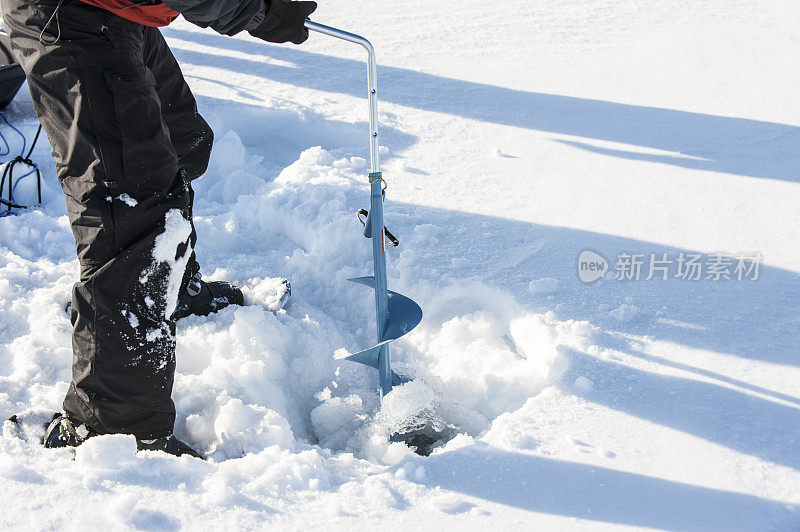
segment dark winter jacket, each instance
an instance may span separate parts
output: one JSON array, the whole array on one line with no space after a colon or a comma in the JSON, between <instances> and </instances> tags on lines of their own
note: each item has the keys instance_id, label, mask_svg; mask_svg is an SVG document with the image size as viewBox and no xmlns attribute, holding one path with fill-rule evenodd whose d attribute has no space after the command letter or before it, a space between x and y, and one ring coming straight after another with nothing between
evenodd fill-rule
<instances>
[{"instance_id":1,"label":"dark winter jacket","mask_svg":"<svg viewBox=\"0 0 800 532\"><path fill-rule=\"evenodd\" d=\"M181 13L188 21L202 27L209 27L222 34L231 35L256 27L265 17L265 6L262 0L163 0L163 3L157 0L136 1L126 0L80 0L86 3L110 11L119 16L147 26L167 26Z\"/></svg>"}]
</instances>

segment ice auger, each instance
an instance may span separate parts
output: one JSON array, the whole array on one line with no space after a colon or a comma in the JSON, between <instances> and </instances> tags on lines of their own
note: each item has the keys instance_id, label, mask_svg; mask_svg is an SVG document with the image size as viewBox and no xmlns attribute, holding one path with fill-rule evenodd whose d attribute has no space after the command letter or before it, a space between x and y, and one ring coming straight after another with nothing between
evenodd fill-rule
<instances>
[{"instance_id":1,"label":"ice auger","mask_svg":"<svg viewBox=\"0 0 800 532\"><path fill-rule=\"evenodd\" d=\"M377 99L377 67L374 49L369 41L357 35L307 20L305 24L307 29L363 46L368 53L367 72L367 81L369 108L370 148L370 211L359 210L359 219L365 215L363 235L371 240L372 246L374 275L348 279L374 289L377 327L377 344L364 350L341 358L378 369L381 398L391 391L393 385L399 385L407 380L395 373L391 368L390 342L401 337L413 329L421 321L422 311L418 304L409 298L387 289L385 246L387 237L391 246L397 246L399 241L384 227L383 212L383 203L385 195L385 182L380 171Z\"/></svg>"}]
</instances>

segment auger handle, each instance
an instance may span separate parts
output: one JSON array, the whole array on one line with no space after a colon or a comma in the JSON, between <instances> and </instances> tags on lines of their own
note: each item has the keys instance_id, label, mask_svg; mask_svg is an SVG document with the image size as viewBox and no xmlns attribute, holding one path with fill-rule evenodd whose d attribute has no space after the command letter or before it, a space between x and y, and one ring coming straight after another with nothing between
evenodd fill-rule
<instances>
[{"instance_id":1,"label":"auger handle","mask_svg":"<svg viewBox=\"0 0 800 532\"><path fill-rule=\"evenodd\" d=\"M361 36L335 28L314 22L306 19L305 26L308 30L313 31L346 41L358 44L365 48L368 54L367 77L369 108L370 146L370 167L373 174L380 173L377 95L377 66L374 48L368 40Z\"/></svg>"},{"instance_id":2,"label":"auger handle","mask_svg":"<svg viewBox=\"0 0 800 532\"><path fill-rule=\"evenodd\" d=\"M369 217L369 212L365 209L359 209L357 212L357 218L364 228L364 237L371 238L372 233L371 220ZM388 228L384 226L384 235L386 239L386 243L394 247L399 247L399 240L390 232Z\"/></svg>"}]
</instances>

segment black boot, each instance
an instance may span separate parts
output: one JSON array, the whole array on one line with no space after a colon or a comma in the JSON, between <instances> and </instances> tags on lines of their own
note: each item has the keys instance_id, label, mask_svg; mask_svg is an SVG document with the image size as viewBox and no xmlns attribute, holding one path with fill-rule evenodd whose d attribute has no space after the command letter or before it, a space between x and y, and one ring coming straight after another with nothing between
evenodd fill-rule
<instances>
[{"instance_id":1,"label":"black boot","mask_svg":"<svg viewBox=\"0 0 800 532\"><path fill-rule=\"evenodd\" d=\"M202 280L199 271L190 278L186 289L180 295L174 316L176 320L192 315L206 316L232 304L244 306L244 295L238 287L223 281L214 281L206 282Z\"/></svg>"},{"instance_id":2,"label":"black boot","mask_svg":"<svg viewBox=\"0 0 800 532\"><path fill-rule=\"evenodd\" d=\"M175 456L181 456L186 455L202 459L204 458L187 444L177 439L173 434L169 436L151 440L141 440L137 438L137 449L140 451L162 451Z\"/></svg>"},{"instance_id":3,"label":"black boot","mask_svg":"<svg viewBox=\"0 0 800 532\"><path fill-rule=\"evenodd\" d=\"M47 428L43 440L44 447L49 448L77 447L92 435L84 425L77 426L67 417L60 413L56 413Z\"/></svg>"}]
</instances>

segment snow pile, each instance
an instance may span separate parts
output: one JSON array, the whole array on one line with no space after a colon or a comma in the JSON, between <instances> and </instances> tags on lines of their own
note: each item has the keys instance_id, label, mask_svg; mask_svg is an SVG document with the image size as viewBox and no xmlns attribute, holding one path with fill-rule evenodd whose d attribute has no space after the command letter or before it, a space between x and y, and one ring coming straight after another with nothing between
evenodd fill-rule
<instances>
[{"instance_id":1,"label":"snow pile","mask_svg":"<svg viewBox=\"0 0 800 532\"><path fill-rule=\"evenodd\" d=\"M230 213L197 217L200 244L223 240L210 235L225 232L225 262L211 276L243 284L248 300L267 304L225 309L212 319L190 318L179 323L175 399L179 414L176 432L194 446L218 460L241 457L274 444L292 450L297 438L336 451L348 451L375 461L396 461L399 445L389 445L387 423L374 420L377 411L376 374L372 370L332 357L337 349L357 350L373 342L370 292L344 281L369 269L370 253L350 214L364 201L363 160L356 157L337 158L322 148L307 149L271 183L264 184L257 194L239 195ZM427 313L422 325L393 349L397 367L421 379L420 389L398 388L397 393L436 398L445 421L472 435L480 434L498 414L515 409L556 379L564 365L557 352L558 335L545 318L524 312L510 297L486 286L443 288L424 305ZM250 277L263 272L289 275L297 295L288 310L270 313L270 298L280 287L280 277ZM246 168L250 159L245 150L234 150L226 162L228 170L237 159ZM409 241L397 260L416 252L414 242ZM264 242L268 247L233 246L237 243ZM392 286L402 285L403 280L394 269ZM235 142L234 136L224 134L222 142ZM425 298L431 293L424 291L414 296ZM404 417L395 411L388 418Z\"/></svg>"},{"instance_id":2,"label":"snow pile","mask_svg":"<svg viewBox=\"0 0 800 532\"><path fill-rule=\"evenodd\" d=\"M516 409L529 397L537 394L549 383L556 379L563 368L563 361L556 350L560 338L545 316L525 313L511 297L484 286L472 285L452 287L439 291L435 300L428 301L425 307L428 313L426 325L409 335L409 342L421 353L420 368L426 368L440 383L445 402L465 405L486 420L490 420L503 412ZM485 420L479 426L485 428Z\"/></svg>"},{"instance_id":3,"label":"snow pile","mask_svg":"<svg viewBox=\"0 0 800 532\"><path fill-rule=\"evenodd\" d=\"M195 186L220 201L234 201L229 210L216 215L212 207L196 209L200 258L209 277L241 283L252 306L227 308L212 318L193 317L180 321L177 336L177 372L173 396L178 410L175 433L215 461L241 458L274 446L292 452L309 443L337 452L346 451L377 462L395 463L410 451L402 444L388 442L390 421L403 418L414 399L423 406L434 402L443 421L472 436L478 436L500 414L517 408L556 379L564 367L556 349L559 337L550 318L525 312L510 296L485 286L411 287L396 266L442 236L422 225L413 229L428 235L418 243L410 240L391 264L392 285L421 299L427 313L422 325L393 348L398 369L419 379L396 389L379 416L375 371L332 357L337 349L355 350L372 343L371 292L344 280L370 270L369 248L353 221L352 212L365 200L364 160L358 156L338 157L321 148L308 149L271 182L260 180L259 193L232 195L219 188L231 172L254 175L260 159L249 155L235 132L227 132L218 142L229 150ZM46 420L47 412L57 410L69 380L69 322L63 310L77 266L61 252L58 263L23 258L25 254L8 250L3 265L6 314L19 325L3 328L8 342L2 348L16 356L4 358L2 405L5 417L18 412L29 428ZM164 234L158 237L154 258L177 270L174 249L188 238L188 225L178 211L169 211ZM282 281L275 274L290 276L297 294L289 309L274 312ZM28 256L36 257L37 234L30 234ZM58 241L68 242L70 237L62 223ZM10 221L38 218L40 213L27 213ZM198 205L205 201L198 191Z\"/></svg>"}]
</instances>

